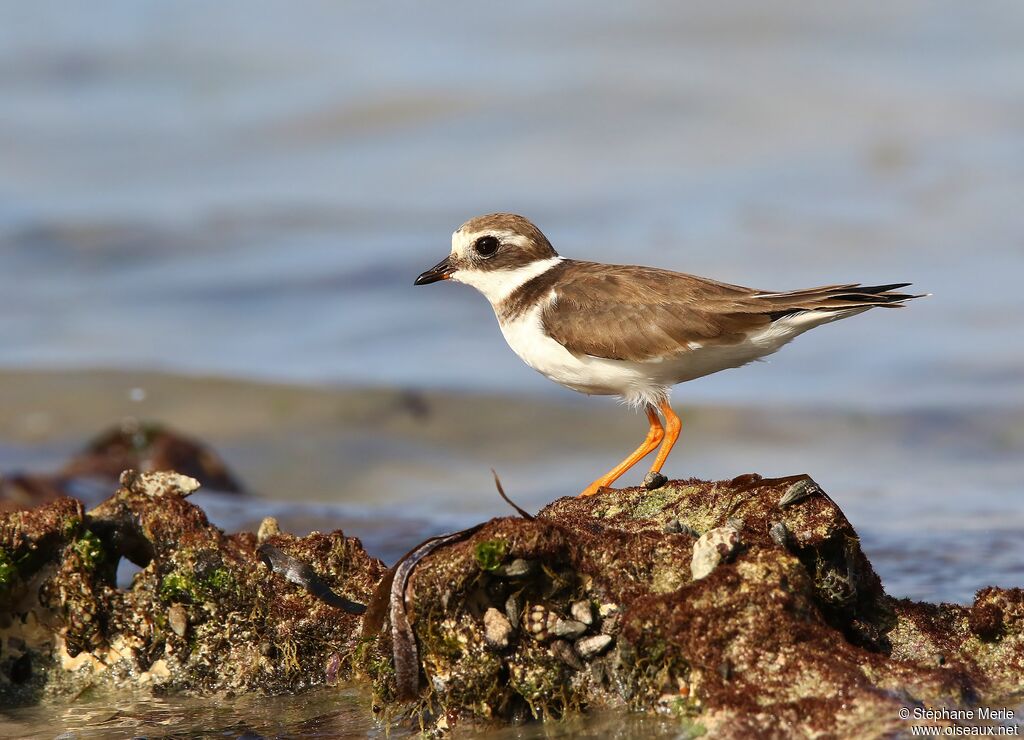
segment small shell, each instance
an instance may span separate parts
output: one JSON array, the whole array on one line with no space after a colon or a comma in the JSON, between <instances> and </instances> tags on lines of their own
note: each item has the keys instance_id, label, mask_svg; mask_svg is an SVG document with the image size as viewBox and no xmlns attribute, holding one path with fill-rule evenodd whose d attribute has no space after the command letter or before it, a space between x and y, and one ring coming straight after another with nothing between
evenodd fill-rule
<instances>
[{"instance_id":1,"label":"small shell","mask_svg":"<svg viewBox=\"0 0 1024 740\"><path fill-rule=\"evenodd\" d=\"M587 627L584 623L575 620L557 619L550 631L557 637L575 638L586 632Z\"/></svg>"},{"instance_id":2,"label":"small shell","mask_svg":"<svg viewBox=\"0 0 1024 740\"><path fill-rule=\"evenodd\" d=\"M613 642L614 638L606 634L584 637L576 641L575 646L576 651L583 659L588 660L599 655L607 649Z\"/></svg>"},{"instance_id":3,"label":"small shell","mask_svg":"<svg viewBox=\"0 0 1024 740\"><path fill-rule=\"evenodd\" d=\"M588 600L581 600L572 604L570 610L573 619L589 627L593 624L594 620L593 615L593 608L592 603Z\"/></svg>"},{"instance_id":4,"label":"small shell","mask_svg":"<svg viewBox=\"0 0 1024 740\"><path fill-rule=\"evenodd\" d=\"M769 535L775 543L782 547L788 547L790 540L790 533L785 523L781 521L777 521L772 524L769 530Z\"/></svg>"},{"instance_id":5,"label":"small shell","mask_svg":"<svg viewBox=\"0 0 1024 740\"><path fill-rule=\"evenodd\" d=\"M547 641L551 637L551 633L558 619L556 615L549 610L544 605L538 604L530 607L524 612L522 619L523 628L525 632L539 642Z\"/></svg>"},{"instance_id":6,"label":"small shell","mask_svg":"<svg viewBox=\"0 0 1024 740\"><path fill-rule=\"evenodd\" d=\"M652 471L648 473L643 482L643 487L648 490L654 490L662 487L667 484L668 480L666 477L659 472Z\"/></svg>"},{"instance_id":7,"label":"small shell","mask_svg":"<svg viewBox=\"0 0 1024 740\"><path fill-rule=\"evenodd\" d=\"M698 580L707 576L722 562L728 560L738 549L740 542L739 532L731 526L714 528L700 537L694 546L691 562L691 573L694 580Z\"/></svg>"},{"instance_id":8,"label":"small shell","mask_svg":"<svg viewBox=\"0 0 1024 740\"><path fill-rule=\"evenodd\" d=\"M519 623L523 607L521 597L517 594L512 594L507 599L505 603L505 614L508 620L513 624Z\"/></svg>"},{"instance_id":9,"label":"small shell","mask_svg":"<svg viewBox=\"0 0 1024 740\"><path fill-rule=\"evenodd\" d=\"M796 482L790 486L779 500L778 505L781 509L804 500L814 495L821 494L822 490L817 483L808 478Z\"/></svg>"},{"instance_id":10,"label":"small shell","mask_svg":"<svg viewBox=\"0 0 1024 740\"><path fill-rule=\"evenodd\" d=\"M551 654L560 660L569 667L575 670L582 670L584 665L570 644L564 640L556 640L551 643L550 650Z\"/></svg>"},{"instance_id":11,"label":"small shell","mask_svg":"<svg viewBox=\"0 0 1024 740\"><path fill-rule=\"evenodd\" d=\"M174 604L168 609L167 616L167 621L173 632L179 637L185 637L189 624L188 615L184 607L179 604Z\"/></svg>"},{"instance_id":12,"label":"small shell","mask_svg":"<svg viewBox=\"0 0 1024 740\"><path fill-rule=\"evenodd\" d=\"M686 534L696 539L700 537L700 533L692 527L683 523L677 518L673 518L666 523L663 528L663 533L668 534L674 534L679 533Z\"/></svg>"},{"instance_id":13,"label":"small shell","mask_svg":"<svg viewBox=\"0 0 1024 740\"><path fill-rule=\"evenodd\" d=\"M509 563L501 566L494 570L494 574L500 577L507 578L519 578L524 577L532 573L536 567L535 561L531 561L519 558L513 560Z\"/></svg>"},{"instance_id":14,"label":"small shell","mask_svg":"<svg viewBox=\"0 0 1024 740\"><path fill-rule=\"evenodd\" d=\"M718 672L723 680L728 681L733 677L734 669L732 662L727 657L718 665Z\"/></svg>"},{"instance_id":15,"label":"small shell","mask_svg":"<svg viewBox=\"0 0 1024 740\"><path fill-rule=\"evenodd\" d=\"M616 604L610 603L600 605L598 612L601 619L600 630L602 634L615 636L618 632L620 623L621 613L619 608Z\"/></svg>"}]
</instances>

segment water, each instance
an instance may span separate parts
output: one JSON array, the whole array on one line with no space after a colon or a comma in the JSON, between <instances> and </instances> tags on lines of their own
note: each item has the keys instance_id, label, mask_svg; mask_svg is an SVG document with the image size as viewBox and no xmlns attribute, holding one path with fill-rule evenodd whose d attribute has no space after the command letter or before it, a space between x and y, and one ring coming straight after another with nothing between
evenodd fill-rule
<instances>
[{"instance_id":1,"label":"water","mask_svg":"<svg viewBox=\"0 0 1024 740\"><path fill-rule=\"evenodd\" d=\"M885 8L776 1L751 7L647 2L620 7L526 2L501 11L455 2L387 9L315 1L298 13L288 3L133 2L108 2L102 12L46 3L4 3L0 18L0 360L4 365L155 367L289 380L436 386L558 393L509 355L481 298L460 285L411 289L412 278L447 252L450 232L467 217L492 210L517 210L535 218L565 255L601 260L650 263L765 288L787 289L832 282L909 280L936 297L902 312L876 312L804 337L768 366L732 372L687 386L685 398L874 406L1000 404L1024 401L1020 275L1024 273L1024 137L1019 136L1024 113L1024 12L1018 4L903 3Z\"/></svg>"},{"instance_id":2,"label":"water","mask_svg":"<svg viewBox=\"0 0 1024 740\"><path fill-rule=\"evenodd\" d=\"M909 281L934 296L900 311L876 311L813 332L764 363L689 383L675 393L687 426L669 473L710 477L809 472L841 503L892 594L965 603L982 584L1020 585L1024 571L1024 338L1022 334L1024 258L1024 8L1018 3L906 2L877 8L860 3L631 3L401 4L225 2L114 0L100 5L0 2L0 470L53 468L97 429L128 415L161 419L212 443L258 492L244 505L201 493L200 500L225 528L250 527L274 513L294 532L339 525L389 560L424 536L508 512L493 492L489 468L497 467L512 497L530 509L578 489L638 442L643 423L607 401L580 398L532 373L507 350L484 300L463 285L411 288L412 278L446 253L450 231L475 213L509 209L534 217L563 254L587 259L653 264L763 288L783 289L835 282ZM351 713L330 726L335 734L367 730ZM191 727L223 726L201 711Z\"/></svg>"}]
</instances>

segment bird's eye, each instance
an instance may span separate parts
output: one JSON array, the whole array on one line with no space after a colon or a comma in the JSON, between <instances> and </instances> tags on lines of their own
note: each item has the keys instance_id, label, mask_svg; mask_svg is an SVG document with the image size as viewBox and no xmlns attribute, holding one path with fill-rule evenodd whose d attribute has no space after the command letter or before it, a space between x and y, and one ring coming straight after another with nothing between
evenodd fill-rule
<instances>
[{"instance_id":1,"label":"bird's eye","mask_svg":"<svg viewBox=\"0 0 1024 740\"><path fill-rule=\"evenodd\" d=\"M497 238L493 236L482 236L475 241L474 246L475 251L480 255L484 257L489 257L495 254L499 246L499 242Z\"/></svg>"}]
</instances>

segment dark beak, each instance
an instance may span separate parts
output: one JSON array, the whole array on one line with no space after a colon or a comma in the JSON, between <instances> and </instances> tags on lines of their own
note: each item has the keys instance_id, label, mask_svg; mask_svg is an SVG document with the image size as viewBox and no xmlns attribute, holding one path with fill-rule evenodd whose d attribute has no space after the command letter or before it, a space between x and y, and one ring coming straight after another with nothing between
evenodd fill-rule
<instances>
[{"instance_id":1,"label":"dark beak","mask_svg":"<svg viewBox=\"0 0 1024 740\"><path fill-rule=\"evenodd\" d=\"M419 275L414 282L414 285L425 285L449 279L454 271L451 265L448 256L433 267Z\"/></svg>"}]
</instances>

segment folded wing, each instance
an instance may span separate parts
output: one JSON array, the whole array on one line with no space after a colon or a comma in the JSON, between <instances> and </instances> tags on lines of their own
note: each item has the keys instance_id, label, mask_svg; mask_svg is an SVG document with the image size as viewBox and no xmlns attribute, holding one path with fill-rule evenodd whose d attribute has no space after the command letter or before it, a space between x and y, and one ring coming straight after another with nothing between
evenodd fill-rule
<instances>
[{"instance_id":1,"label":"folded wing","mask_svg":"<svg viewBox=\"0 0 1024 740\"><path fill-rule=\"evenodd\" d=\"M878 286L834 285L787 292L766 292L655 268L575 262L561 276L553 302L543 310L541 318L545 332L573 353L617 360L648 361L676 356L700 346L738 343L781 318L808 311L855 312L874 306L896 307L917 295L896 292L907 283Z\"/></svg>"}]
</instances>

